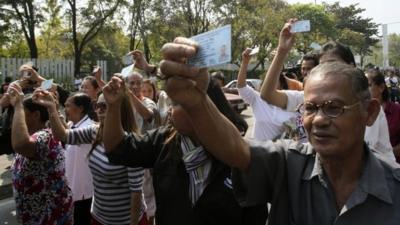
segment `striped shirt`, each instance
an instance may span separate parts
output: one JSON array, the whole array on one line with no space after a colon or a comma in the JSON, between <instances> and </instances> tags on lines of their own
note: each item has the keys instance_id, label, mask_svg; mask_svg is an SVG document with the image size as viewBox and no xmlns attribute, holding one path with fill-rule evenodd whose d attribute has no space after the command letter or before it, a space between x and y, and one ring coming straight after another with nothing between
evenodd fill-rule
<instances>
[{"instance_id":1,"label":"striped shirt","mask_svg":"<svg viewBox=\"0 0 400 225\"><path fill-rule=\"evenodd\" d=\"M92 207L92 212L96 219L103 224L112 225L130 225L131 205L131 192L142 192L143 175L144 173L142 167L134 168L110 164L106 156L103 144L96 146L89 158L89 166L92 173L94 186L94 199ZM97 128L96 124L91 126L77 129L68 130L67 144L77 144L92 143L94 140L97 132ZM144 212L144 205L142 201L140 216L141 217Z\"/></svg>"}]
</instances>

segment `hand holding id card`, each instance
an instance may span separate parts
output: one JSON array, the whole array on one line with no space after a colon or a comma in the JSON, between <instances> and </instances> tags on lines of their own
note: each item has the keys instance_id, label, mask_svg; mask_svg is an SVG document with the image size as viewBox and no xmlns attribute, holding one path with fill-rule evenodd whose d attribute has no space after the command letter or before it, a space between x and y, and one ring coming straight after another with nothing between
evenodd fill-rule
<instances>
[{"instance_id":1,"label":"hand holding id card","mask_svg":"<svg viewBox=\"0 0 400 225\"><path fill-rule=\"evenodd\" d=\"M46 80L42 81L40 88L44 90L50 90L52 87L53 83L53 79L48 79L50 80Z\"/></svg>"},{"instance_id":2,"label":"hand holding id card","mask_svg":"<svg viewBox=\"0 0 400 225\"><path fill-rule=\"evenodd\" d=\"M311 27L310 24L310 20L302 20L300 21L296 21L296 22L292 24L291 29L291 33L308 32L309 32Z\"/></svg>"},{"instance_id":3,"label":"hand holding id card","mask_svg":"<svg viewBox=\"0 0 400 225\"><path fill-rule=\"evenodd\" d=\"M189 65L201 68L210 67L230 62L231 60L231 25L227 25L220 28L210 31L191 37L192 40L196 41L199 45L199 50L197 54L193 57L189 59Z\"/></svg>"}]
</instances>

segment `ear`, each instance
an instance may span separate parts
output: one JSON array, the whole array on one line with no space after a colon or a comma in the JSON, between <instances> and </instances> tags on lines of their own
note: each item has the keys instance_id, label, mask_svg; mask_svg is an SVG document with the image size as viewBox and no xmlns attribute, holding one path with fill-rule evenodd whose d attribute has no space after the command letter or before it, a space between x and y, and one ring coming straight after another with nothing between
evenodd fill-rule
<instances>
[{"instance_id":1,"label":"ear","mask_svg":"<svg viewBox=\"0 0 400 225\"><path fill-rule=\"evenodd\" d=\"M376 99L371 99L369 103L368 102L367 111L367 118L366 125L368 126L372 126L377 118L379 114L381 107L381 106L378 100Z\"/></svg>"}]
</instances>

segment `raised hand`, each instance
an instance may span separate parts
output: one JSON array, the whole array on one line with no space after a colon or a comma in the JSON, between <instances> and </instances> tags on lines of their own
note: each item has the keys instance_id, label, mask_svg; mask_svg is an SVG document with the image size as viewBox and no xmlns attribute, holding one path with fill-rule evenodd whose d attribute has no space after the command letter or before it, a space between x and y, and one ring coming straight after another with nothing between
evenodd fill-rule
<instances>
[{"instance_id":1,"label":"raised hand","mask_svg":"<svg viewBox=\"0 0 400 225\"><path fill-rule=\"evenodd\" d=\"M249 62L251 58L250 53L252 50L251 48L246 48L242 53L242 62L246 62L247 63Z\"/></svg>"},{"instance_id":2,"label":"raised hand","mask_svg":"<svg viewBox=\"0 0 400 225\"><path fill-rule=\"evenodd\" d=\"M133 57L135 61L135 67L142 70L148 71L149 65L147 61L144 56L143 52L139 50L135 50L129 53L129 55L130 53Z\"/></svg>"},{"instance_id":3,"label":"raised hand","mask_svg":"<svg viewBox=\"0 0 400 225\"><path fill-rule=\"evenodd\" d=\"M27 64L20 66L19 70L21 74L21 75L26 74L26 76L20 76L21 83L23 86L40 86L41 82L45 80L44 78L39 75L37 71L33 69L30 65L25 65Z\"/></svg>"},{"instance_id":4,"label":"raised hand","mask_svg":"<svg viewBox=\"0 0 400 225\"><path fill-rule=\"evenodd\" d=\"M109 82L103 87L103 94L107 105L112 106L121 104L122 101L125 95L125 86L124 82L121 78L117 76L113 76Z\"/></svg>"},{"instance_id":5,"label":"raised hand","mask_svg":"<svg viewBox=\"0 0 400 225\"><path fill-rule=\"evenodd\" d=\"M57 105L58 105L56 97L53 93L45 90L40 89L36 89L33 94L32 99L35 103L39 104L45 107L49 110L50 109L52 110L57 109Z\"/></svg>"},{"instance_id":6,"label":"raised hand","mask_svg":"<svg viewBox=\"0 0 400 225\"><path fill-rule=\"evenodd\" d=\"M12 82L8 88L6 95L8 96L10 104L14 107L18 104L22 103L24 97L24 93L22 92L22 88L17 83L13 82L13 84Z\"/></svg>"},{"instance_id":7,"label":"raised hand","mask_svg":"<svg viewBox=\"0 0 400 225\"><path fill-rule=\"evenodd\" d=\"M97 79L95 80L100 80L102 79L101 75L102 75L101 71L101 67L97 66L95 66L93 70L93 76Z\"/></svg>"},{"instance_id":8,"label":"raised hand","mask_svg":"<svg viewBox=\"0 0 400 225\"><path fill-rule=\"evenodd\" d=\"M185 64L188 58L193 57L196 53L198 46L194 41L183 37L177 37L173 43L168 43L163 46L161 50L164 59L160 64L160 68L161 72L166 79L166 91L169 97L176 103L180 104L185 107L190 107L195 105L205 98L209 81L209 74L207 68L201 69Z\"/></svg>"},{"instance_id":9,"label":"raised hand","mask_svg":"<svg viewBox=\"0 0 400 225\"><path fill-rule=\"evenodd\" d=\"M296 19L290 19L284 26L281 31L280 33L279 40L278 48L282 50L289 51L291 50L295 42L295 34L290 31L292 24L298 20Z\"/></svg>"}]
</instances>

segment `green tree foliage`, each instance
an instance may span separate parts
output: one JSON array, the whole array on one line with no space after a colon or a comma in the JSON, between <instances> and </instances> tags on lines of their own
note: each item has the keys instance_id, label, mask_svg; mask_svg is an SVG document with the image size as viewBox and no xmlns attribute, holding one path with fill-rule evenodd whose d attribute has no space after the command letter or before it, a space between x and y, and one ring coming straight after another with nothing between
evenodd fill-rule
<instances>
[{"instance_id":1,"label":"green tree foliage","mask_svg":"<svg viewBox=\"0 0 400 225\"><path fill-rule=\"evenodd\" d=\"M0 43L0 55L11 57L32 55L33 41L37 42L37 55L48 58L75 58L75 74L79 74L81 66L84 73L90 71L90 66L100 59L107 59L109 72L118 72L121 67L121 57L130 50L137 49L143 50L147 60L155 64L161 59L160 48L167 42L171 41L178 36L191 36L228 24L232 24L232 63L239 64L242 51L247 47L259 46L260 50L255 60L257 67L265 68L264 64L269 58L272 51L276 48L279 34L283 24L291 17L311 20L311 32L299 34L296 43L293 59L304 53L310 51L310 43L315 42L322 44L330 39L341 41L351 46L354 52L363 56L370 54L370 47L376 44L377 25L372 23L371 19L361 18L360 13L364 11L356 5L342 7L337 3L329 5L299 4L289 5L283 0L131 0L89 0L85 1L67 0L43 0L39 1L27 0L0 0L0 9L7 9L0 12ZM38 31L39 37L31 36L32 26Z\"/></svg>"},{"instance_id":2,"label":"green tree foliage","mask_svg":"<svg viewBox=\"0 0 400 225\"><path fill-rule=\"evenodd\" d=\"M39 1L27 0L0 0L0 7L5 9L8 11L3 11L3 15L6 15L8 25L12 24L17 26L19 31L22 33L29 47L30 53L30 58L38 58L38 50L36 42L35 30L40 24L43 20L43 16L41 12Z\"/></svg>"},{"instance_id":3,"label":"green tree foliage","mask_svg":"<svg viewBox=\"0 0 400 225\"><path fill-rule=\"evenodd\" d=\"M334 27L334 18L331 14L326 11L324 6L320 5L310 4L295 4L291 5L292 17L301 20L310 20L311 28L311 32L303 33L298 36L295 47L299 52L304 54L312 50L310 46L313 42L321 44L325 43L329 38L335 36L336 30L331 28Z\"/></svg>"},{"instance_id":4,"label":"green tree foliage","mask_svg":"<svg viewBox=\"0 0 400 225\"><path fill-rule=\"evenodd\" d=\"M67 2L70 7L68 11L69 16L72 26L71 30L72 34L73 50L74 54L75 68L74 74L77 75L80 73L81 61L82 53L87 44L100 32L106 23L114 14L121 2L121 0L115 0L117 1L109 0L88 0L86 6L82 7L77 7L77 0L67 0Z\"/></svg>"},{"instance_id":5,"label":"green tree foliage","mask_svg":"<svg viewBox=\"0 0 400 225\"><path fill-rule=\"evenodd\" d=\"M337 40L346 44L350 46L356 54L360 55L361 59L361 67L363 64L363 62L366 55L370 55L372 52L371 47L378 43L380 41L377 37L378 33L378 24L374 23L371 18L362 18L361 13L366 9L359 8L358 4L354 4L344 7L340 6L338 2L331 5L325 4L327 11L333 14L335 23L335 28L338 32Z\"/></svg>"},{"instance_id":6,"label":"green tree foliage","mask_svg":"<svg viewBox=\"0 0 400 225\"><path fill-rule=\"evenodd\" d=\"M87 73L91 72L91 68L95 65L97 60L106 60L108 63L109 61L107 70L110 75L121 70L123 66L121 62L122 56L127 53L127 51L129 44L129 39L124 33L121 28L114 23L112 23L103 27L103 31L98 34L87 46L84 50L82 54L82 72Z\"/></svg>"},{"instance_id":7,"label":"green tree foliage","mask_svg":"<svg viewBox=\"0 0 400 225\"><path fill-rule=\"evenodd\" d=\"M391 66L400 67L400 35L398 34L390 34L389 37L389 61Z\"/></svg>"}]
</instances>

